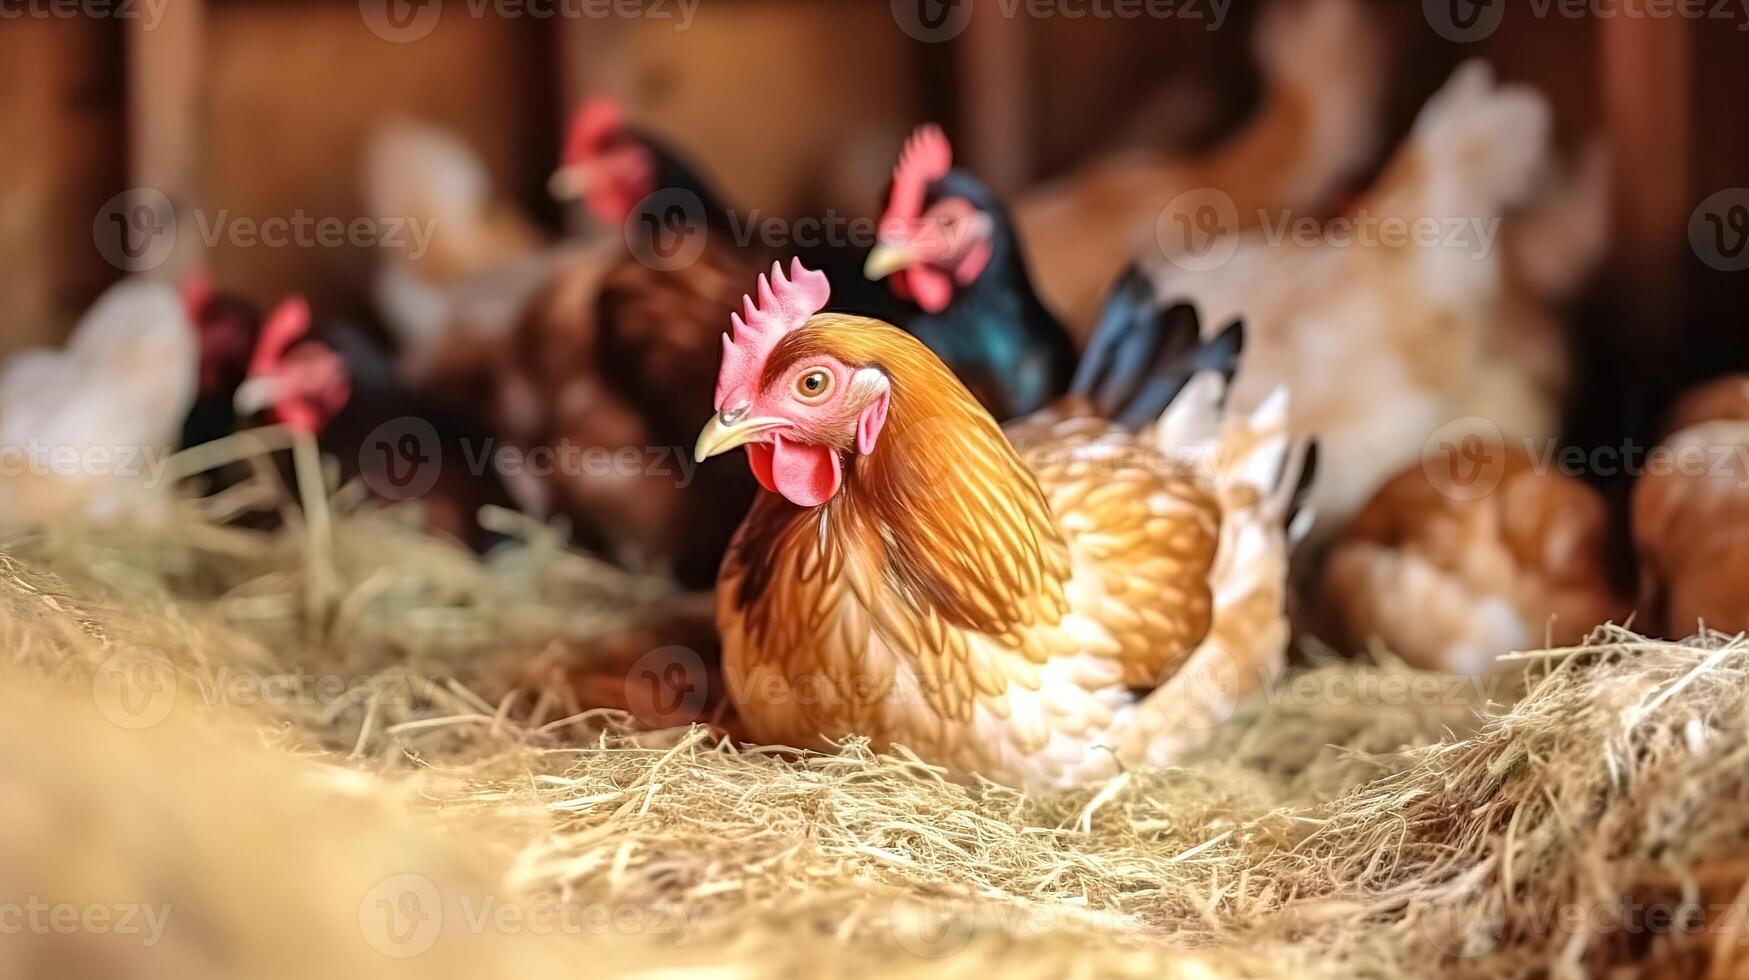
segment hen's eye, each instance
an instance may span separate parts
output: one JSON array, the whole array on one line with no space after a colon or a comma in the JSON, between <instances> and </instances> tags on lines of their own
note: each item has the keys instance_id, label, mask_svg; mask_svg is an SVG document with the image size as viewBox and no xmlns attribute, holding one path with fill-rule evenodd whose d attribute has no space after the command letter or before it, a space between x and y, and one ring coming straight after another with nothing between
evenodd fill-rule
<instances>
[{"instance_id":1,"label":"hen's eye","mask_svg":"<svg viewBox=\"0 0 1749 980\"><path fill-rule=\"evenodd\" d=\"M832 376L829 372L822 369L814 369L806 372L799 376L796 382L796 392L799 397L811 401L821 399L829 390L832 383Z\"/></svg>"}]
</instances>

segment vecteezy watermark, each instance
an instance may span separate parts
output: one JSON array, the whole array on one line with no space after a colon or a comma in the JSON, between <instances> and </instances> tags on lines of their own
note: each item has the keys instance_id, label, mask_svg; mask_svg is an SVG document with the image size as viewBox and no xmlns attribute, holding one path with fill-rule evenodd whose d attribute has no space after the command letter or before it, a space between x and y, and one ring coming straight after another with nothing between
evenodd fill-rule
<instances>
[{"instance_id":1,"label":"vecteezy watermark","mask_svg":"<svg viewBox=\"0 0 1749 980\"><path fill-rule=\"evenodd\" d=\"M0 902L0 936L37 935L69 935L80 934L140 937L140 946L152 947L161 942L173 905L134 902L98 903L50 901L31 894L22 902L12 901Z\"/></svg>"},{"instance_id":2,"label":"vecteezy watermark","mask_svg":"<svg viewBox=\"0 0 1749 980\"><path fill-rule=\"evenodd\" d=\"M1514 6L1514 16L1528 16L1535 19L1560 18L1564 19L1691 20L1736 21L1738 31L1749 30L1749 0L1423 0L1423 14L1430 27L1443 38L1460 43L1474 43L1490 37L1502 24L1508 5Z\"/></svg>"},{"instance_id":3,"label":"vecteezy watermark","mask_svg":"<svg viewBox=\"0 0 1749 980\"><path fill-rule=\"evenodd\" d=\"M598 903L535 898L519 900L465 893L446 895L431 878L417 873L402 873L382 880L368 890L358 905L358 924L366 945L382 955L395 958L412 958L433 950L446 934L555 935L577 936L634 935L667 937L675 946L688 943L696 931L703 909L678 903Z\"/></svg>"},{"instance_id":4,"label":"vecteezy watermark","mask_svg":"<svg viewBox=\"0 0 1749 980\"><path fill-rule=\"evenodd\" d=\"M1624 895L1611 900L1591 902L1561 901L1552 897L1514 900L1510 922L1514 933L1541 937L1588 936L1594 939L1610 935L1651 937L1716 935L1740 946L1749 941L1749 907L1741 902L1705 902L1684 900L1674 895L1646 898ZM1439 951L1455 957L1470 958L1489 955L1498 949L1502 938L1495 923L1457 909L1436 909L1418 917L1420 929Z\"/></svg>"},{"instance_id":5,"label":"vecteezy watermark","mask_svg":"<svg viewBox=\"0 0 1749 980\"><path fill-rule=\"evenodd\" d=\"M360 444L358 464L364 485L380 497L395 501L417 500L436 486L445 464L459 465L471 476L495 475L508 480L567 478L579 479L636 478L669 481L681 490L693 484L699 464L688 447L663 445L617 446L582 444L562 439L551 445L523 446L491 438L465 439L450 447L460 451L446 457L444 445L433 423L414 415L390 419L373 429Z\"/></svg>"},{"instance_id":6,"label":"vecteezy watermark","mask_svg":"<svg viewBox=\"0 0 1749 980\"><path fill-rule=\"evenodd\" d=\"M448 0L448 11L478 20L485 18L545 20L645 20L671 22L677 32L690 29L701 0ZM396 43L408 43L422 39L432 32L445 11L445 0L359 0L360 13L367 27L380 38Z\"/></svg>"},{"instance_id":7,"label":"vecteezy watermark","mask_svg":"<svg viewBox=\"0 0 1749 980\"><path fill-rule=\"evenodd\" d=\"M1647 445L1628 438L1619 444L1585 447L1526 437L1508 438L1494 421L1479 417L1463 417L1442 425L1423 445L1422 470L1431 485L1448 498L1464 501L1487 497L1500 485L1515 454L1529 471L1540 475L1557 474L1575 478L1656 477L1675 476L1733 481L1740 488L1749 489L1749 444L1730 442L1703 444L1688 441Z\"/></svg>"},{"instance_id":8,"label":"vecteezy watermark","mask_svg":"<svg viewBox=\"0 0 1749 980\"><path fill-rule=\"evenodd\" d=\"M159 649L135 645L112 654L101 663L92 678L93 698L101 714L116 726L134 731L149 728L166 721L181 696L191 693L208 708L221 705L332 708L348 703L404 706L414 714L436 703L445 685L421 675L402 673L347 674L311 671L300 665L286 672L262 674L237 670L227 666L177 669ZM179 696L179 679L191 682Z\"/></svg>"},{"instance_id":9,"label":"vecteezy watermark","mask_svg":"<svg viewBox=\"0 0 1749 980\"><path fill-rule=\"evenodd\" d=\"M901 894L892 900L886 911L885 924L896 944L916 956L934 959L958 953L978 934L1001 934L1020 937L1070 932L1104 931L1121 932L1135 928L1134 919L1119 912L1044 903L1021 903Z\"/></svg>"},{"instance_id":10,"label":"vecteezy watermark","mask_svg":"<svg viewBox=\"0 0 1749 980\"><path fill-rule=\"evenodd\" d=\"M983 227L974 222L947 219L907 221L891 218L887 228L875 217L845 215L829 208L824 214L790 218L752 209L743 215L729 208L714 216L697 194L682 188L663 188L645 197L630 210L621 231L629 251L642 263L658 271L672 271L690 266L702 256L711 235L718 235L742 249L757 246L776 252L823 248L869 248L898 236L909 246L932 253L955 254Z\"/></svg>"},{"instance_id":11,"label":"vecteezy watermark","mask_svg":"<svg viewBox=\"0 0 1749 980\"><path fill-rule=\"evenodd\" d=\"M1231 197L1217 188L1205 187L1185 191L1171 200L1158 214L1155 224L1156 243L1167 260L1189 272L1207 272L1221 267L1231 260L1245 240L1241 233L1246 228L1257 228L1260 243L1270 247L1331 248L1446 249L1481 260L1491 256L1498 241L1502 222L1498 216L1432 215L1396 215L1361 209L1354 213L1328 218L1264 209L1242 214Z\"/></svg>"},{"instance_id":12,"label":"vecteezy watermark","mask_svg":"<svg viewBox=\"0 0 1749 980\"><path fill-rule=\"evenodd\" d=\"M1324 219L1284 212L1274 216L1260 210L1258 224L1265 243L1274 248L1290 242L1297 247L1446 249L1482 260L1492 254L1501 226L1500 217L1450 216L1404 216L1375 213L1363 208L1353 214Z\"/></svg>"},{"instance_id":13,"label":"vecteezy watermark","mask_svg":"<svg viewBox=\"0 0 1749 980\"><path fill-rule=\"evenodd\" d=\"M1041 20L1180 20L1201 22L1208 31L1219 30L1224 24L1233 0L890 0L890 10L895 22L907 36L925 43L946 42L958 36L970 25L974 2L992 5L1002 19L1027 18Z\"/></svg>"},{"instance_id":14,"label":"vecteezy watermark","mask_svg":"<svg viewBox=\"0 0 1749 980\"><path fill-rule=\"evenodd\" d=\"M1718 191L1701 202L1691 215L1688 227L1689 240L1694 253L1707 265L1719 271L1734 272L1749 269L1749 188L1738 187Z\"/></svg>"},{"instance_id":15,"label":"vecteezy watermark","mask_svg":"<svg viewBox=\"0 0 1749 980\"><path fill-rule=\"evenodd\" d=\"M190 224L204 246L211 249L222 243L233 248L386 248L404 250L409 259L418 260L429 247L436 229L436 218L388 216L317 216L296 208L291 214L261 217L233 214L228 208L211 211L195 209L180 217L168 196L155 188L135 188L112 197L99 211L93 222L93 237L100 255L117 268L130 273L152 271L173 255L180 234L188 232Z\"/></svg>"},{"instance_id":16,"label":"vecteezy watermark","mask_svg":"<svg viewBox=\"0 0 1749 980\"><path fill-rule=\"evenodd\" d=\"M0 0L0 21L24 19L88 20L114 20L137 21L144 30L154 30L160 23L170 0Z\"/></svg>"},{"instance_id":17,"label":"vecteezy watermark","mask_svg":"<svg viewBox=\"0 0 1749 980\"><path fill-rule=\"evenodd\" d=\"M0 445L0 478L36 477L58 479L110 477L141 481L148 488L163 486L172 452L160 446L50 444L33 437L21 445Z\"/></svg>"}]
</instances>

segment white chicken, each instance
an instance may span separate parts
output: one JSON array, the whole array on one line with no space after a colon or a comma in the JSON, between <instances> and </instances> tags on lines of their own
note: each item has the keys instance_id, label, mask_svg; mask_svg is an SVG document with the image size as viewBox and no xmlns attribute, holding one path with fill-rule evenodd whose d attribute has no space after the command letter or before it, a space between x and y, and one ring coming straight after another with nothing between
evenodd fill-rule
<instances>
[{"instance_id":1,"label":"white chicken","mask_svg":"<svg viewBox=\"0 0 1749 980\"><path fill-rule=\"evenodd\" d=\"M175 288L163 283L129 279L107 290L84 317L62 348L19 351L0 366L0 525L11 530L63 520L98 523L161 518L170 499L167 464L197 391L199 350L195 330Z\"/></svg>"},{"instance_id":2,"label":"white chicken","mask_svg":"<svg viewBox=\"0 0 1749 980\"><path fill-rule=\"evenodd\" d=\"M426 224L393 241L386 239L378 249L382 262L373 287L376 303L401 350L403 369L412 381L424 383L443 373L445 358L468 358L494 348L551 278L570 248L552 243L512 203L500 197L483 160L454 132L401 119L384 126L373 138L364 158L363 191L369 212Z\"/></svg>"},{"instance_id":3,"label":"white chicken","mask_svg":"<svg viewBox=\"0 0 1749 980\"><path fill-rule=\"evenodd\" d=\"M1171 255L1152 272L1157 292L1164 301L1190 300L1207 312L1206 323L1246 320L1249 344L1233 397L1251 407L1280 385L1293 388L1295 433L1316 436L1324 455L1309 499L1325 533L1339 528L1391 475L1416 462L1435 434L1455 441L1469 430L1542 441L1556 435L1567 368L1559 327L1547 307L1555 273L1529 275L1504 239L1511 236L1519 252L1559 236L1513 236L1506 215L1535 196L1550 173L1550 112L1543 97L1523 85L1497 85L1487 64L1474 61L1463 66L1422 111L1407 142L1345 224L1321 224L1294 214L1266 216L1261 230L1225 240L1199 256ZM1590 219L1597 209L1574 205L1546 222L1571 224ZM1568 263L1579 268L1596 259L1590 245Z\"/></svg>"}]
</instances>

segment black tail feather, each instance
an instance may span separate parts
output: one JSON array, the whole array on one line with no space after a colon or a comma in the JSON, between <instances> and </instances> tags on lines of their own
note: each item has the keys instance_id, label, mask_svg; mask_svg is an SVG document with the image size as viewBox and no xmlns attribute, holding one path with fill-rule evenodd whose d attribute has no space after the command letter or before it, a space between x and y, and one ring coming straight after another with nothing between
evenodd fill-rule
<instances>
[{"instance_id":1,"label":"black tail feather","mask_svg":"<svg viewBox=\"0 0 1749 980\"><path fill-rule=\"evenodd\" d=\"M1192 376L1204 370L1219 371L1230 381L1244 344L1244 324L1236 321L1207 343L1202 341L1200 317L1194 305L1183 301L1162 309L1156 304L1150 282L1135 265L1120 277L1102 309L1100 318L1069 391L1089 401L1098 414L1135 428L1155 421Z\"/></svg>"}]
</instances>

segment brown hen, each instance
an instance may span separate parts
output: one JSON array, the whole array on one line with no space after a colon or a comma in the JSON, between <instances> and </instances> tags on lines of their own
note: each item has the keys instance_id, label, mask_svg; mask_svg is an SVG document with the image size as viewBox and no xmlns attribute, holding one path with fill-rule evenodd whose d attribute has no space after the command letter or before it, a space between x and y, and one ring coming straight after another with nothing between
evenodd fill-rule
<instances>
[{"instance_id":1,"label":"brown hen","mask_svg":"<svg viewBox=\"0 0 1749 980\"><path fill-rule=\"evenodd\" d=\"M698 441L701 458L742 445L768 493L760 496L726 556L718 596L727 682L745 726L759 740L815 748L858 734L884 749L902 745L961 779L975 775L1029 787L1069 785L1105 776L1128 764L1160 764L1201 743L1238 700L1268 683L1280 671L1287 635L1283 607L1291 501L1303 457L1286 435L1285 393L1246 417L1224 411L1225 377L1237 352L1237 328L1212 347L1198 347L1196 316L1183 306L1144 326L1174 337L1137 336L1166 363L1125 383L1109 361L1090 361L1072 400L1003 430L926 346L886 323L818 312L827 299L824 277L796 267L789 282L777 275L738 321L718 380L716 413ZM1171 399L1165 414L1136 432L1108 421L1144 398Z\"/></svg>"},{"instance_id":2,"label":"brown hen","mask_svg":"<svg viewBox=\"0 0 1749 980\"><path fill-rule=\"evenodd\" d=\"M1476 676L1497 670L1500 655L1543 646L1575 644L1600 623L1625 621L1632 604L1610 578L1607 542L1609 516L1604 500L1587 485L1563 473L1541 469L1525 450L1495 444L1467 453L1460 447L1446 447L1388 481L1345 529L1327 557L1320 593L1329 640L1350 648L1374 639L1415 667Z\"/></svg>"},{"instance_id":3,"label":"brown hen","mask_svg":"<svg viewBox=\"0 0 1749 980\"><path fill-rule=\"evenodd\" d=\"M1749 376L1739 375L1717 380L1686 395L1673 410L1670 432L1635 485L1632 504L1633 535L1642 570L1642 602L1655 628L1674 638L1691 635L1703 627L1728 632L1749 631Z\"/></svg>"}]
</instances>

